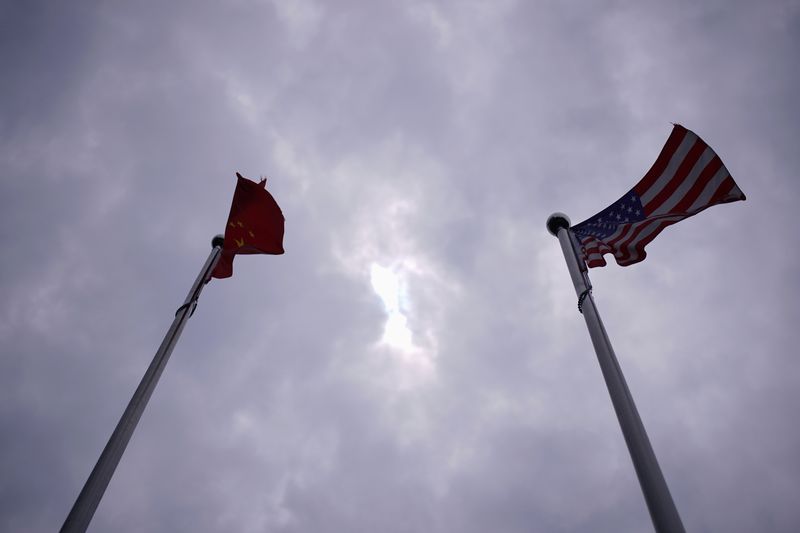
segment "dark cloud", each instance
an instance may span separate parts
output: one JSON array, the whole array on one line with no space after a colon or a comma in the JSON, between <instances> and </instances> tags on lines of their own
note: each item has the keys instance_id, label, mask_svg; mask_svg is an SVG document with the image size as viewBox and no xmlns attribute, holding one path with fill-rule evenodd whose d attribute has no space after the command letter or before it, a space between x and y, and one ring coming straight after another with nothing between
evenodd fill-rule
<instances>
[{"instance_id":1,"label":"dark cloud","mask_svg":"<svg viewBox=\"0 0 800 533\"><path fill-rule=\"evenodd\" d=\"M793 233L798 224L796 68L798 10L794 2L685 2L662 5L610 1L587 8L555 2L331 3L240 1L227 3L5 3L1 9L0 55L5 75L0 87L0 224L5 259L0 264L0 530L45 532L60 526L226 218L236 172L269 175L268 186L286 213L286 256L238 259L233 279L209 283L94 518L95 531L644 531L651 524L556 242L543 228L548 214L563 209L578 223L613 201L649 168L675 120L698 132L719 152L749 200L709 210L662 233L640 265L592 270L595 297L687 530L786 532L796 530L800 434L795 425L798 260Z\"/></svg>"}]
</instances>

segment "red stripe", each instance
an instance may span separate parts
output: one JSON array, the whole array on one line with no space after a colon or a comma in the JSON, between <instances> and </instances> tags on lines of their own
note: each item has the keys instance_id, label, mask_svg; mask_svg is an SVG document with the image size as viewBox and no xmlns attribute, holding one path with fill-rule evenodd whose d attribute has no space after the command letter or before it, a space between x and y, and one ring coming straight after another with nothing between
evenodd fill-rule
<instances>
[{"instance_id":1,"label":"red stripe","mask_svg":"<svg viewBox=\"0 0 800 533\"><path fill-rule=\"evenodd\" d=\"M665 227L674 222L663 222L658 219L654 219L648 221L637 228L629 238L623 243L619 245L618 249L619 255L615 255L617 258L617 263L621 264L626 261L630 261L631 254L631 250L636 250L640 241L638 238L640 233L656 224L657 229L653 232L653 236L658 235L662 230L657 228L662 224L666 224Z\"/></svg>"},{"instance_id":2,"label":"red stripe","mask_svg":"<svg viewBox=\"0 0 800 533\"><path fill-rule=\"evenodd\" d=\"M708 205L712 205L722 203L738 200L738 198L732 198L730 199L726 198L736 185L734 181L729 174L722 182L717 190L712 197Z\"/></svg>"},{"instance_id":3,"label":"red stripe","mask_svg":"<svg viewBox=\"0 0 800 533\"><path fill-rule=\"evenodd\" d=\"M596 246L589 248L585 248L584 253L585 256L588 257L592 255L603 255L614 251L604 245L600 246Z\"/></svg>"},{"instance_id":4,"label":"red stripe","mask_svg":"<svg viewBox=\"0 0 800 533\"><path fill-rule=\"evenodd\" d=\"M590 255L597 253L597 254L601 254L602 252L601 243L593 243L590 245L586 244L585 249L585 253L587 256Z\"/></svg>"},{"instance_id":5,"label":"red stripe","mask_svg":"<svg viewBox=\"0 0 800 533\"><path fill-rule=\"evenodd\" d=\"M630 222L624 225L628 227L626 227L621 234L611 241L606 242L595 237L591 237L596 245L592 248L588 248L588 241L586 244L586 256L588 257L590 249L593 253L596 249L597 253L603 254L611 253L616 255L616 249L614 245L618 240L625 238L625 237L633 226ZM587 262L591 268L593 262L587 261ZM602 265L594 265L597 266L602 266L606 264L604 260Z\"/></svg>"},{"instance_id":6,"label":"red stripe","mask_svg":"<svg viewBox=\"0 0 800 533\"><path fill-rule=\"evenodd\" d=\"M643 261L646 257L645 246L653 240L667 227L683 219L660 222L656 230L647 236L633 244L633 249L636 253L635 255L628 253L625 258L618 260L618 264L621 266L628 266Z\"/></svg>"},{"instance_id":7,"label":"red stripe","mask_svg":"<svg viewBox=\"0 0 800 533\"><path fill-rule=\"evenodd\" d=\"M685 212L701 194L708 183L722 166L722 162L716 154L706 167L701 173L696 181L684 197L672 210L672 212Z\"/></svg>"},{"instance_id":8,"label":"red stripe","mask_svg":"<svg viewBox=\"0 0 800 533\"><path fill-rule=\"evenodd\" d=\"M707 147L707 145L698 137L696 141L689 151L684 159L679 166L674 175L667 184L647 205L643 206L644 211L646 216L652 213L659 207L672 195L686 178Z\"/></svg>"},{"instance_id":9,"label":"red stripe","mask_svg":"<svg viewBox=\"0 0 800 533\"><path fill-rule=\"evenodd\" d=\"M592 236L582 239L582 244L584 248L583 258L587 265L591 268L606 266L606 262L603 257L604 253L608 253L610 250L604 251L606 252L601 251L601 245L605 247L605 243ZM598 255L601 257L592 259L588 258L592 255Z\"/></svg>"},{"instance_id":10,"label":"red stripe","mask_svg":"<svg viewBox=\"0 0 800 533\"><path fill-rule=\"evenodd\" d=\"M629 251L631 245L635 244L637 236L645 229L651 226L654 221L647 221L649 222L639 226L625 242L619 245L618 249L619 255L615 254L617 261L621 266L623 261L628 261L631 255Z\"/></svg>"},{"instance_id":11,"label":"red stripe","mask_svg":"<svg viewBox=\"0 0 800 533\"><path fill-rule=\"evenodd\" d=\"M596 260L588 261L587 260L587 264L589 268L593 268L606 266L608 264L607 263L602 257Z\"/></svg>"},{"instance_id":12,"label":"red stripe","mask_svg":"<svg viewBox=\"0 0 800 533\"><path fill-rule=\"evenodd\" d=\"M633 226L633 224L628 224L628 227L621 233L615 238L607 242L608 246L614 248L618 242L619 242L627 236Z\"/></svg>"},{"instance_id":13,"label":"red stripe","mask_svg":"<svg viewBox=\"0 0 800 533\"><path fill-rule=\"evenodd\" d=\"M675 125L671 134L654 164L647 173L633 189L637 195L642 196L657 180L661 175L668 164L671 158L680 145L687 133L686 129L679 125Z\"/></svg>"}]
</instances>

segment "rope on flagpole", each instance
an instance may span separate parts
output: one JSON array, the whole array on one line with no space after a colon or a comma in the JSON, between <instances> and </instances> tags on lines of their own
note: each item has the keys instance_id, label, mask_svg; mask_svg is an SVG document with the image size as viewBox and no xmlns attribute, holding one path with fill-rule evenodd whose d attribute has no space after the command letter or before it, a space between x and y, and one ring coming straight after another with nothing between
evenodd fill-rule
<instances>
[{"instance_id":1,"label":"rope on flagpole","mask_svg":"<svg viewBox=\"0 0 800 533\"><path fill-rule=\"evenodd\" d=\"M590 284L587 289L586 289L579 295L578 300L577 306L580 313L583 314L583 305L586 298L591 294L592 290L592 286Z\"/></svg>"},{"instance_id":2,"label":"rope on flagpole","mask_svg":"<svg viewBox=\"0 0 800 533\"><path fill-rule=\"evenodd\" d=\"M192 301L184 303L176 310L175 315L176 316L184 310L191 307L189 314L189 317L193 316L193 314L196 308L197 304L197 300L193 299Z\"/></svg>"}]
</instances>

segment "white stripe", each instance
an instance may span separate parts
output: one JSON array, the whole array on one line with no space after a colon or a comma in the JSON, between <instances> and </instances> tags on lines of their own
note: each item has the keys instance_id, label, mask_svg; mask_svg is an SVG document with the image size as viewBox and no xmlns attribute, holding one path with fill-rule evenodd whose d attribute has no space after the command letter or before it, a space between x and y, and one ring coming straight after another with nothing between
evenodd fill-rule
<instances>
[{"instance_id":1,"label":"white stripe","mask_svg":"<svg viewBox=\"0 0 800 533\"><path fill-rule=\"evenodd\" d=\"M635 239L629 240L620 247L619 252L619 259L628 262L637 262L639 255L636 249L636 245L643 239L658 229L661 220L656 219L649 221L653 223L652 227L644 229ZM625 255L627 255L627 259L625 259Z\"/></svg>"},{"instance_id":2,"label":"white stripe","mask_svg":"<svg viewBox=\"0 0 800 533\"><path fill-rule=\"evenodd\" d=\"M627 227L631 226L634 223L624 223L619 225L619 226L613 233L603 240L603 242L608 243L623 233Z\"/></svg>"},{"instance_id":3,"label":"white stripe","mask_svg":"<svg viewBox=\"0 0 800 533\"><path fill-rule=\"evenodd\" d=\"M714 158L716 154L710 147L706 147L700 158L683 181L668 199L659 207L650 214L654 216L670 213L679 202L684 198L691 188L697 181L701 173Z\"/></svg>"},{"instance_id":4,"label":"white stripe","mask_svg":"<svg viewBox=\"0 0 800 533\"><path fill-rule=\"evenodd\" d=\"M625 229L634 224L635 223L624 223L619 225L615 232L602 240L594 236L590 236L583 239L582 242L586 251L586 260L588 261L593 258L599 258L606 253L614 253L614 248L608 244L612 240L621 234Z\"/></svg>"},{"instance_id":5,"label":"white stripe","mask_svg":"<svg viewBox=\"0 0 800 533\"><path fill-rule=\"evenodd\" d=\"M723 165L709 182L700 195L686 211L690 214L694 214L706 207L707 207L712 198L722 183L728 176L728 172L724 165Z\"/></svg>"},{"instance_id":6,"label":"white stripe","mask_svg":"<svg viewBox=\"0 0 800 533\"><path fill-rule=\"evenodd\" d=\"M581 244L583 245L585 251L584 255L584 259L587 263L593 261L601 260L605 252L609 252L612 250L603 242L594 237L588 237L583 240Z\"/></svg>"},{"instance_id":7,"label":"white stripe","mask_svg":"<svg viewBox=\"0 0 800 533\"><path fill-rule=\"evenodd\" d=\"M586 256L607 253L612 252L611 248L606 245L601 243L600 245L596 246L589 246L585 247Z\"/></svg>"},{"instance_id":8,"label":"white stripe","mask_svg":"<svg viewBox=\"0 0 800 533\"><path fill-rule=\"evenodd\" d=\"M586 263L605 262L606 262L603 256L604 255L597 253L599 254L593 254L585 259ZM595 265L593 266L597 266L599 265Z\"/></svg>"},{"instance_id":9,"label":"white stripe","mask_svg":"<svg viewBox=\"0 0 800 533\"><path fill-rule=\"evenodd\" d=\"M652 227L646 228L634 238L632 237L627 238L623 243L618 246L618 251L619 255L615 254L616 257L623 258L623 253L627 250L629 257L629 261L633 261L634 259L639 258L635 248L639 242L651 235L658 230L660 224L664 222L678 222L687 216L682 214L670 216L651 219L642 222L652 223Z\"/></svg>"},{"instance_id":10,"label":"white stripe","mask_svg":"<svg viewBox=\"0 0 800 533\"><path fill-rule=\"evenodd\" d=\"M678 168L685 158L692 146L694 145L698 138L693 132L687 130L687 133L680 145L670 160L664 171L654 184L640 195L641 203L643 207L652 200L669 182L675 174Z\"/></svg>"},{"instance_id":11,"label":"white stripe","mask_svg":"<svg viewBox=\"0 0 800 533\"><path fill-rule=\"evenodd\" d=\"M626 228L633 223L627 222L629 223L622 223L618 224L617 229L611 234L607 237L601 239L592 235L591 234L590 238L594 239L598 242L605 244L609 242L615 238L623 232L625 228Z\"/></svg>"},{"instance_id":12,"label":"white stripe","mask_svg":"<svg viewBox=\"0 0 800 533\"><path fill-rule=\"evenodd\" d=\"M629 242L634 239L634 235L639 228L643 226L646 226L652 222L653 222L653 219L648 218L641 221L635 223L631 225L631 229L629 233L623 240L618 243L614 244L614 254L617 259L622 258L623 251ZM637 238L638 241L638 235Z\"/></svg>"},{"instance_id":13,"label":"white stripe","mask_svg":"<svg viewBox=\"0 0 800 533\"><path fill-rule=\"evenodd\" d=\"M597 240L599 242L608 242L617 236L629 223L619 223L617 228L612 234L605 238L601 239L593 235L589 235L588 237L584 237L583 239L587 239L589 238ZM591 228L587 231L593 231Z\"/></svg>"}]
</instances>

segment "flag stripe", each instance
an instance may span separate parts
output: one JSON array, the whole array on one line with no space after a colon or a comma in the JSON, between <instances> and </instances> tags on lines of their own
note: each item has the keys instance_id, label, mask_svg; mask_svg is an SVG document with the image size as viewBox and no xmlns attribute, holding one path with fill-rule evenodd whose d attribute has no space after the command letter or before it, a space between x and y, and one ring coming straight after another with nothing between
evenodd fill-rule
<instances>
[{"instance_id":1,"label":"flag stripe","mask_svg":"<svg viewBox=\"0 0 800 533\"><path fill-rule=\"evenodd\" d=\"M666 186L696 142L696 136L687 131L680 145L673 154L664 170L652 184L646 188L635 187L640 197L642 205L646 205Z\"/></svg>"},{"instance_id":2,"label":"flag stripe","mask_svg":"<svg viewBox=\"0 0 800 533\"><path fill-rule=\"evenodd\" d=\"M606 263L603 257L603 254L612 252L612 250L603 243L601 241L599 245L594 248L590 251L587 250L587 262L591 267L600 266L604 266Z\"/></svg>"},{"instance_id":3,"label":"flag stripe","mask_svg":"<svg viewBox=\"0 0 800 533\"><path fill-rule=\"evenodd\" d=\"M646 256L645 246L657 237L665 228L686 218L681 216L673 219L664 219L651 231L645 236L639 239L635 244L636 256L631 258L630 264L644 260Z\"/></svg>"},{"instance_id":4,"label":"flag stripe","mask_svg":"<svg viewBox=\"0 0 800 533\"><path fill-rule=\"evenodd\" d=\"M688 131L684 128L680 126L675 126L671 134L653 166L634 188L635 193L641 197L642 193L651 187L661 175L675 152L682 143Z\"/></svg>"},{"instance_id":5,"label":"flag stripe","mask_svg":"<svg viewBox=\"0 0 800 533\"><path fill-rule=\"evenodd\" d=\"M712 199L722 183L729 175L727 170L723 165L715 174L712 178L706 185L702 192L687 210L687 213L692 214L696 213L703 209L706 206L711 204Z\"/></svg>"},{"instance_id":6,"label":"flag stripe","mask_svg":"<svg viewBox=\"0 0 800 533\"><path fill-rule=\"evenodd\" d=\"M660 219L647 219L638 229L633 236L619 247L619 251L615 256L618 260L619 264L625 266L640 261L644 258L644 246L655 238L664 228L685 218L682 214L672 217Z\"/></svg>"},{"instance_id":7,"label":"flag stripe","mask_svg":"<svg viewBox=\"0 0 800 533\"><path fill-rule=\"evenodd\" d=\"M710 204L722 203L730 200L727 200L728 196L731 192L736 186L731 176L729 174L723 181L716 192L712 197Z\"/></svg>"},{"instance_id":8,"label":"flag stripe","mask_svg":"<svg viewBox=\"0 0 800 533\"><path fill-rule=\"evenodd\" d=\"M659 211L659 208L672 201L676 192L677 192L681 185L691 185L689 179L695 168L700 166L701 158L707 150L707 146L698 138L670 181L651 201L644 206L645 213L649 215L661 214L665 212L669 212L669 209ZM698 175L702 167L697 170Z\"/></svg>"},{"instance_id":9,"label":"flag stripe","mask_svg":"<svg viewBox=\"0 0 800 533\"><path fill-rule=\"evenodd\" d=\"M616 244L627 237L635 224L626 224L622 225L616 233L612 235L610 239L606 241L612 248L616 246Z\"/></svg>"},{"instance_id":10,"label":"flag stripe","mask_svg":"<svg viewBox=\"0 0 800 533\"><path fill-rule=\"evenodd\" d=\"M613 246L615 250L614 254L616 259L621 260L628 257L627 247L636 240L640 233L646 228L654 222L650 220L646 219L631 226L631 231L626 236L626 237Z\"/></svg>"},{"instance_id":11,"label":"flag stripe","mask_svg":"<svg viewBox=\"0 0 800 533\"><path fill-rule=\"evenodd\" d=\"M649 212L651 216L657 216L668 213L682 212L676 208L690 192L694 184L698 182L705 171L709 166L713 164L715 159L719 160L711 149L706 146L701 156L695 164L688 175L683 180L668 199L658 207Z\"/></svg>"},{"instance_id":12,"label":"flag stripe","mask_svg":"<svg viewBox=\"0 0 800 533\"><path fill-rule=\"evenodd\" d=\"M691 183L691 187L684 196L672 209L677 212L687 212L689 208L700 195L708 183L720 172L727 174L727 172L718 156L715 154L713 158L700 174L695 182Z\"/></svg>"}]
</instances>

